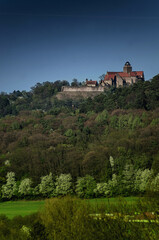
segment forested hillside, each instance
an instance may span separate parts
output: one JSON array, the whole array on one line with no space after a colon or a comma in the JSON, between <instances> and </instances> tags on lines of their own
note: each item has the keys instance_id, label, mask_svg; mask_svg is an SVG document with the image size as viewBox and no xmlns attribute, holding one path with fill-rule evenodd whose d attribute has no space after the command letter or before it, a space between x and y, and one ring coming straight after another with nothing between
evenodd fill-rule
<instances>
[{"instance_id":1,"label":"forested hillside","mask_svg":"<svg viewBox=\"0 0 159 240\"><path fill-rule=\"evenodd\" d=\"M58 101L55 94L60 90L62 85L68 85L69 83L65 81L58 81L54 83L46 82L42 84L38 84L29 92L24 92L16 91L11 94L0 94L0 178L1 198L5 199L31 197L45 197L61 195L66 195L67 193L76 194L81 197L109 196L122 195L136 195L145 193L147 190L158 192L159 176L159 74L150 81L138 83L126 88L111 89L93 99L89 98L85 100L75 101Z\"/></svg>"},{"instance_id":2,"label":"forested hillside","mask_svg":"<svg viewBox=\"0 0 159 240\"><path fill-rule=\"evenodd\" d=\"M49 113L53 114L57 114L67 108L71 111L77 109L81 112L87 113L89 111L99 112L105 110L111 111L117 109L140 109L151 110L156 109L159 105L159 75L157 75L150 81L141 81L129 87L119 88L111 88L98 96L96 96L93 100L89 98L85 100L77 100L60 101L56 99L56 94L61 91L61 86L69 86L69 82L65 81L66 80L61 81L37 83L29 92L23 91L15 91L9 94L3 93L0 94L0 117L2 117L9 114L14 115L18 114L22 110L35 110L40 109ZM71 86L75 86L80 87L82 83L75 81L71 82Z\"/></svg>"}]
</instances>

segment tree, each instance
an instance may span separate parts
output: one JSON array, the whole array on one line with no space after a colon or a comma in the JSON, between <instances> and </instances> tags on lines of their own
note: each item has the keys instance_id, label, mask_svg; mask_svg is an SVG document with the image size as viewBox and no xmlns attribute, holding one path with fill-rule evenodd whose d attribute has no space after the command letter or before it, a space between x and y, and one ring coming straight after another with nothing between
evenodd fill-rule
<instances>
[{"instance_id":1,"label":"tree","mask_svg":"<svg viewBox=\"0 0 159 240\"><path fill-rule=\"evenodd\" d=\"M39 192L45 197L49 197L54 195L55 189L55 185L53 179L52 173L49 173L51 174L41 177L41 183L39 185Z\"/></svg>"},{"instance_id":2,"label":"tree","mask_svg":"<svg viewBox=\"0 0 159 240\"><path fill-rule=\"evenodd\" d=\"M79 178L77 179L76 192L78 196L78 197L87 198L91 198L93 197L95 193L94 194L94 190L96 187L96 182L92 176L88 175L84 176L86 177Z\"/></svg>"},{"instance_id":3,"label":"tree","mask_svg":"<svg viewBox=\"0 0 159 240\"><path fill-rule=\"evenodd\" d=\"M12 112L12 108L10 104L9 100L7 96L1 94L0 97L0 117L2 117L8 114L11 114Z\"/></svg>"},{"instance_id":4,"label":"tree","mask_svg":"<svg viewBox=\"0 0 159 240\"><path fill-rule=\"evenodd\" d=\"M134 169L132 164L126 164L122 173L122 184L121 188L122 186L122 191L125 196L130 195L132 192L133 194L134 188Z\"/></svg>"},{"instance_id":5,"label":"tree","mask_svg":"<svg viewBox=\"0 0 159 240\"><path fill-rule=\"evenodd\" d=\"M72 81L71 86L74 87L78 87L79 85L79 83L77 79L75 77Z\"/></svg>"},{"instance_id":6,"label":"tree","mask_svg":"<svg viewBox=\"0 0 159 240\"><path fill-rule=\"evenodd\" d=\"M156 154L155 155L153 158L153 161L152 168L154 172L154 173L156 176L159 172L159 160L158 162L159 158L159 152Z\"/></svg>"},{"instance_id":7,"label":"tree","mask_svg":"<svg viewBox=\"0 0 159 240\"><path fill-rule=\"evenodd\" d=\"M112 179L107 182L101 183L97 183L97 185L95 189L94 190L94 191L96 195L96 197L101 197L101 196L105 197L112 196L119 194L118 189L118 182L116 174L113 174L112 177Z\"/></svg>"},{"instance_id":8,"label":"tree","mask_svg":"<svg viewBox=\"0 0 159 240\"><path fill-rule=\"evenodd\" d=\"M91 224L92 220L92 219L89 214L89 208L88 204L81 200L66 196L68 197L60 198L62 199L56 198L46 200L45 208L43 212L40 213L40 217L42 221L42 223L45 227L45 230L48 236L46 239L51 240L71 240L80 240L84 239L91 240L99 239L97 236L93 237L96 231L94 229L95 224Z\"/></svg>"},{"instance_id":9,"label":"tree","mask_svg":"<svg viewBox=\"0 0 159 240\"><path fill-rule=\"evenodd\" d=\"M113 171L114 171L114 167L115 163L113 157L111 155L109 159L112 170Z\"/></svg>"},{"instance_id":10,"label":"tree","mask_svg":"<svg viewBox=\"0 0 159 240\"><path fill-rule=\"evenodd\" d=\"M64 134L68 139L68 142L72 144L75 144L76 142L75 134L72 129L68 129Z\"/></svg>"},{"instance_id":11,"label":"tree","mask_svg":"<svg viewBox=\"0 0 159 240\"><path fill-rule=\"evenodd\" d=\"M118 128L118 117L115 115L113 115L110 119L110 126L115 129L116 128Z\"/></svg>"},{"instance_id":12,"label":"tree","mask_svg":"<svg viewBox=\"0 0 159 240\"><path fill-rule=\"evenodd\" d=\"M95 150L96 151L89 151L89 152L85 154L82 164L83 171L84 175L88 174L94 177L96 181L100 181L104 182L109 180L110 179L111 179L112 174L112 170L109 159L108 150L107 148L103 147L99 147L97 146Z\"/></svg>"},{"instance_id":13,"label":"tree","mask_svg":"<svg viewBox=\"0 0 159 240\"><path fill-rule=\"evenodd\" d=\"M107 110L103 110L103 112L99 113L96 118L95 121L100 124L107 124L108 117L108 113Z\"/></svg>"},{"instance_id":14,"label":"tree","mask_svg":"<svg viewBox=\"0 0 159 240\"><path fill-rule=\"evenodd\" d=\"M132 128L133 130L139 127L140 125L141 127L141 121L140 117L136 116L133 121L132 126Z\"/></svg>"},{"instance_id":15,"label":"tree","mask_svg":"<svg viewBox=\"0 0 159 240\"><path fill-rule=\"evenodd\" d=\"M116 174L113 174L112 177L112 179L108 181L108 185L109 193L110 196L117 195L118 195L119 191L118 193L118 179Z\"/></svg>"},{"instance_id":16,"label":"tree","mask_svg":"<svg viewBox=\"0 0 159 240\"><path fill-rule=\"evenodd\" d=\"M95 189L94 188L94 192L96 196L97 197L104 197L108 196L110 192L109 185L108 183L97 183L97 185Z\"/></svg>"},{"instance_id":17,"label":"tree","mask_svg":"<svg viewBox=\"0 0 159 240\"><path fill-rule=\"evenodd\" d=\"M10 199L14 196L15 196L17 189L17 185L15 179L15 173L13 172L8 172L7 175L7 181L5 185L2 185L2 197L5 198Z\"/></svg>"},{"instance_id":18,"label":"tree","mask_svg":"<svg viewBox=\"0 0 159 240\"><path fill-rule=\"evenodd\" d=\"M32 188L31 187L32 182L31 179L27 178L26 178L22 180L19 186L19 188L18 192L23 196L30 195L31 193Z\"/></svg>"},{"instance_id":19,"label":"tree","mask_svg":"<svg viewBox=\"0 0 159 240\"><path fill-rule=\"evenodd\" d=\"M56 195L68 195L66 194L72 193L72 178L70 174L61 174L60 176L56 178L56 183L55 181L56 188L55 193L56 191Z\"/></svg>"},{"instance_id":20,"label":"tree","mask_svg":"<svg viewBox=\"0 0 159 240\"><path fill-rule=\"evenodd\" d=\"M143 170L139 169L138 169L135 174L135 178L134 185L135 191L139 192L144 193L148 187L148 182L149 184L152 175L152 171L148 169Z\"/></svg>"},{"instance_id":21,"label":"tree","mask_svg":"<svg viewBox=\"0 0 159 240\"><path fill-rule=\"evenodd\" d=\"M159 172L154 179L153 179L151 183L150 188L151 191L159 193Z\"/></svg>"}]
</instances>

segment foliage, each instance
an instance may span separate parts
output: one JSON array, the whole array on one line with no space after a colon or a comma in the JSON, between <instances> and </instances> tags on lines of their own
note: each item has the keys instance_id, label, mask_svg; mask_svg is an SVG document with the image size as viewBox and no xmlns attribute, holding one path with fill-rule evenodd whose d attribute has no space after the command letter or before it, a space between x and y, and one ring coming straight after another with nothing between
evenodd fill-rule
<instances>
[{"instance_id":1,"label":"foliage","mask_svg":"<svg viewBox=\"0 0 159 240\"><path fill-rule=\"evenodd\" d=\"M118 191L119 186L116 174L113 174L112 177L112 179L107 182L101 183L97 183L97 185L95 189L94 190L94 191L96 195L96 197L109 197L114 196L119 194L119 189Z\"/></svg>"},{"instance_id":2,"label":"foliage","mask_svg":"<svg viewBox=\"0 0 159 240\"><path fill-rule=\"evenodd\" d=\"M99 113L96 118L95 121L100 124L106 124L107 122L108 116L108 112L105 110L102 111L104 112Z\"/></svg>"},{"instance_id":3,"label":"foliage","mask_svg":"<svg viewBox=\"0 0 159 240\"><path fill-rule=\"evenodd\" d=\"M39 193L40 193L45 197L49 197L54 195L55 189L55 184L53 180L53 176L51 172L50 174L45 176L41 177L41 183L39 185Z\"/></svg>"},{"instance_id":4,"label":"foliage","mask_svg":"<svg viewBox=\"0 0 159 240\"><path fill-rule=\"evenodd\" d=\"M110 190L109 196L115 196L119 194L119 190L118 189L119 185L118 178L116 174L113 174L112 177L112 179L108 181L109 190Z\"/></svg>"},{"instance_id":5,"label":"foliage","mask_svg":"<svg viewBox=\"0 0 159 240\"><path fill-rule=\"evenodd\" d=\"M152 181L150 186L150 190L155 192L158 193L159 193L159 175L158 173Z\"/></svg>"},{"instance_id":6,"label":"foliage","mask_svg":"<svg viewBox=\"0 0 159 240\"><path fill-rule=\"evenodd\" d=\"M122 184L121 189L122 194L124 194L124 196L129 196L127 195L133 194L134 188L133 190L134 182L134 169L132 164L126 164L122 173L122 177L121 184Z\"/></svg>"},{"instance_id":7,"label":"foliage","mask_svg":"<svg viewBox=\"0 0 159 240\"><path fill-rule=\"evenodd\" d=\"M140 192L143 193L149 188L148 183L149 185L152 178L152 171L148 169L143 170L139 169L138 169L135 174L135 180L134 185L136 192Z\"/></svg>"},{"instance_id":8,"label":"foliage","mask_svg":"<svg viewBox=\"0 0 159 240\"><path fill-rule=\"evenodd\" d=\"M147 217L144 214L145 209L148 209L148 207L152 207L152 202L150 206L149 203L144 201L137 207L128 206L125 201L120 198L117 205L113 205L109 204L106 206L96 206L95 211L89 204L84 201L78 199L72 198L66 198L58 199L54 198L54 199L47 200L44 211L40 215L42 225L46 228L44 228L48 240L52 239L56 240L69 239L73 239L80 240L85 239L89 240L102 239L113 239L111 240L120 239L120 240L127 239L135 240L138 239L142 240L149 239L157 239L159 235L158 232L158 223L152 223L142 222L141 224L137 223L137 224L130 220L135 217L134 216L135 211L142 213L141 216L145 216L143 220L147 221ZM111 214L104 214L111 209ZM128 212L131 215L127 215Z\"/></svg>"},{"instance_id":9,"label":"foliage","mask_svg":"<svg viewBox=\"0 0 159 240\"><path fill-rule=\"evenodd\" d=\"M103 240L108 239L117 240L115 239L123 240L127 239L136 240L136 239L143 240L151 239L156 240L159 238L158 225L158 197L141 198L133 205L124 199L122 198L116 198L114 204L112 199L105 199L106 204L102 204L103 200L99 198L100 204L91 199L91 205L89 200L83 200L67 197L61 198L55 198L47 200L43 209L39 212L24 217L20 216L17 216L11 219L8 218L4 215L0 215L0 239L5 240L11 240L15 239L20 240L58 240L69 239L76 240L94 240L99 239Z\"/></svg>"},{"instance_id":10,"label":"foliage","mask_svg":"<svg viewBox=\"0 0 159 240\"><path fill-rule=\"evenodd\" d=\"M95 196L98 197L102 197L109 196L110 191L109 186L109 184L107 183L97 183L97 185L95 189L94 190Z\"/></svg>"},{"instance_id":11,"label":"foliage","mask_svg":"<svg viewBox=\"0 0 159 240\"><path fill-rule=\"evenodd\" d=\"M87 176L80 178L77 179L76 192L76 193L78 197L87 198L92 198L94 195L94 190L96 187L96 183L93 177L88 175Z\"/></svg>"},{"instance_id":12,"label":"foliage","mask_svg":"<svg viewBox=\"0 0 159 240\"><path fill-rule=\"evenodd\" d=\"M69 82L64 80L60 81L38 83L32 87L30 92L22 91L15 91L12 93L8 94L0 93L0 117L10 114L16 115L19 111L24 110L30 110L41 109L45 111L48 111L53 114L57 114L61 112L62 109L68 109L72 111L72 106L77 110L82 113L86 113L92 111L97 112L108 111L118 109L140 109L151 110L155 109L159 107L158 84L159 75L155 75L150 81L140 82L136 83L131 86L123 88L112 88L106 91L100 95L95 97L94 99L78 100L60 101L55 98L56 94L61 91L62 86L69 86ZM76 80L78 79L73 79L71 86L75 86L78 87L82 85ZM105 116L100 115L97 117L97 121L104 121L101 119ZM103 75L99 78L102 79Z\"/></svg>"},{"instance_id":13,"label":"foliage","mask_svg":"<svg viewBox=\"0 0 159 240\"><path fill-rule=\"evenodd\" d=\"M17 189L17 185L15 179L15 173L13 172L8 172L6 178L7 176L7 181L5 185L2 186L2 197L5 198L10 199L14 196L16 195Z\"/></svg>"},{"instance_id":14,"label":"foliage","mask_svg":"<svg viewBox=\"0 0 159 240\"><path fill-rule=\"evenodd\" d=\"M9 101L8 97L5 95L1 94L0 97L0 117L2 117L8 114L12 114L12 108Z\"/></svg>"},{"instance_id":15,"label":"foliage","mask_svg":"<svg viewBox=\"0 0 159 240\"><path fill-rule=\"evenodd\" d=\"M106 129L104 124L100 124L95 121L97 114L93 112L90 116L84 114L70 115L70 113L61 113L55 116L47 114L41 111L27 112L21 112L21 115L14 117L7 117L0 119L0 136L1 140L0 145L0 173L1 171L0 186L4 185L5 177L8 171L14 172L19 183L25 178L32 179L32 197L39 196L48 197L55 193L45 189L39 191L40 180L41 176L47 176L48 172L54 173L54 177L64 173L70 173L72 177L72 186L76 186L76 179L88 175L92 176L98 183L108 183L110 191L109 195L125 194L126 195L144 193L147 180L146 176L142 175L142 171L153 168L154 174L154 178L158 173L158 157L159 129L158 125L152 125L152 120L159 119L158 110L149 112L133 110L129 111L123 110L116 110L111 113L107 113L107 118ZM118 187L113 188L110 184L113 178L113 174L117 176ZM135 175L141 171L143 187L139 187L140 178ZM137 124L133 125L135 119L140 119ZM12 127L15 124L22 127ZM53 183L53 188L55 190L55 183ZM126 171L126 166L130 166ZM50 185L46 184L46 188Z\"/></svg>"},{"instance_id":16,"label":"foliage","mask_svg":"<svg viewBox=\"0 0 159 240\"><path fill-rule=\"evenodd\" d=\"M72 193L72 178L70 174L61 174L60 176L56 178L56 182L55 184L56 188L55 193L56 191L56 195L64 195L62 196Z\"/></svg>"},{"instance_id":17,"label":"foliage","mask_svg":"<svg viewBox=\"0 0 159 240\"><path fill-rule=\"evenodd\" d=\"M23 196L31 195L32 188L31 187L32 183L31 179L27 178L26 178L22 180L19 186L19 188L18 192Z\"/></svg>"},{"instance_id":18,"label":"foliage","mask_svg":"<svg viewBox=\"0 0 159 240\"><path fill-rule=\"evenodd\" d=\"M107 186L109 190L107 196L144 194L151 179L152 182L159 173L159 166L158 162L159 152L159 103L158 88L159 74L150 81L139 82L129 87L108 90L92 99L74 100L59 101L56 97L56 93L60 92L62 86L70 84L66 81L60 81L39 83L32 88L30 92L21 91L15 91L10 94L0 93L0 187L1 195L4 196L4 189L13 189L5 184L6 172L14 172L20 189L24 179L32 179L32 188L30 193L32 198L45 197L49 197L55 194L55 176L60 179L61 174L70 174L72 178L70 181L73 192L78 180L90 175L98 185L98 194L102 197L103 186ZM91 194L84 189L77 195L84 197L94 196L96 187L90 184ZM29 196L22 195L17 189L11 198L18 197L22 197L26 198ZM81 180L84 186L86 185L85 180ZM49 180L49 172L53 173ZM62 183L67 185L67 179ZM153 174L149 173L153 170Z\"/></svg>"}]
</instances>

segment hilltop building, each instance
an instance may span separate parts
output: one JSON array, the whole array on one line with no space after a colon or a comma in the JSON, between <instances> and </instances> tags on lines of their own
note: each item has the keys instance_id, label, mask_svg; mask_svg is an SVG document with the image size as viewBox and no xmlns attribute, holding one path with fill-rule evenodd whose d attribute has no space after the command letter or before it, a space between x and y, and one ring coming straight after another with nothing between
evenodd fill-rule
<instances>
[{"instance_id":1,"label":"hilltop building","mask_svg":"<svg viewBox=\"0 0 159 240\"><path fill-rule=\"evenodd\" d=\"M97 81L90 80L86 79L86 86L92 87L96 87L98 85Z\"/></svg>"},{"instance_id":2,"label":"hilltop building","mask_svg":"<svg viewBox=\"0 0 159 240\"><path fill-rule=\"evenodd\" d=\"M117 87L122 87L126 85L128 86L133 84L139 81L139 80L143 80L144 82L144 72L142 71L132 71L132 67L130 63L127 61L124 66L123 68L123 72L107 72L107 74L105 76L104 80L99 83L103 86L111 87L112 86L119 88Z\"/></svg>"},{"instance_id":3,"label":"hilltop building","mask_svg":"<svg viewBox=\"0 0 159 240\"><path fill-rule=\"evenodd\" d=\"M91 80L86 79L85 83L84 85L76 86L63 86L61 90L56 96L59 100L74 99L81 99L90 97L92 98L102 93L107 90L111 87L117 87L115 88L132 85L140 80L144 81L144 72L142 71L132 71L132 67L130 63L126 62L123 68L123 72L107 72L104 78L104 80L102 80L98 83L97 81Z\"/></svg>"}]
</instances>

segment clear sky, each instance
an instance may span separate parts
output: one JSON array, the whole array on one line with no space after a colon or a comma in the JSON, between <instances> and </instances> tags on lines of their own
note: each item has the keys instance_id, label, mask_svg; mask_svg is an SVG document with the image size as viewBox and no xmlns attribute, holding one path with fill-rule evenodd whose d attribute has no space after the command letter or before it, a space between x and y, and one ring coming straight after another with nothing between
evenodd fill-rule
<instances>
[{"instance_id":1,"label":"clear sky","mask_svg":"<svg viewBox=\"0 0 159 240\"><path fill-rule=\"evenodd\" d=\"M38 82L65 80L71 82L74 77L81 81L87 79L99 80L99 76L108 71L122 71L124 63L130 60L133 70L144 71L146 80L150 79L159 72L159 0L135 0L131 1L125 0L60 0L0 0L0 92L12 92L15 90L28 90Z\"/></svg>"}]
</instances>

